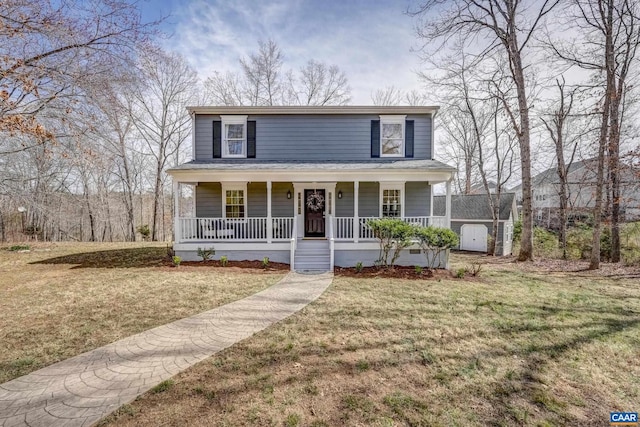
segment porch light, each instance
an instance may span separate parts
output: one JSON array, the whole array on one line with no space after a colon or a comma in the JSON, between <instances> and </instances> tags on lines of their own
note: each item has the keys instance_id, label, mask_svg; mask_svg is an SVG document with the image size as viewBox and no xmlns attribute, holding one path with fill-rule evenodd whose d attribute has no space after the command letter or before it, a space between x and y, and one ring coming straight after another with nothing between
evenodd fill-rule
<instances>
[{"instance_id":1,"label":"porch light","mask_svg":"<svg viewBox=\"0 0 640 427\"><path fill-rule=\"evenodd\" d=\"M287 193L287 199L291 199L291 197L292 195L290 190L288 190Z\"/></svg>"},{"instance_id":2,"label":"porch light","mask_svg":"<svg viewBox=\"0 0 640 427\"><path fill-rule=\"evenodd\" d=\"M341 190L339 190L337 194L338 198L338 199L342 199L342 195L343 195Z\"/></svg>"}]
</instances>

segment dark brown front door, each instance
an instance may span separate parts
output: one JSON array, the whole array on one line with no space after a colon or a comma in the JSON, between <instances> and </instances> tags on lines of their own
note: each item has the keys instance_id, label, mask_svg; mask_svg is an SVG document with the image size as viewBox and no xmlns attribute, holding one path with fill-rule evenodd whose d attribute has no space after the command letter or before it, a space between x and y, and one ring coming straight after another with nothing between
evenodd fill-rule
<instances>
[{"instance_id":1,"label":"dark brown front door","mask_svg":"<svg viewBox=\"0 0 640 427\"><path fill-rule=\"evenodd\" d=\"M325 237L325 207L326 205L325 190L304 190L304 194L305 196L303 202L305 206L304 237Z\"/></svg>"}]
</instances>

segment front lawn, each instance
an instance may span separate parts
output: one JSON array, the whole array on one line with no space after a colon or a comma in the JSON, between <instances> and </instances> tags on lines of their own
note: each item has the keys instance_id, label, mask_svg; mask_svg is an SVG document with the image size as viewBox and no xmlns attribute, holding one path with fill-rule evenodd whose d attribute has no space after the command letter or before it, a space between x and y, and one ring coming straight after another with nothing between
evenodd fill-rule
<instances>
[{"instance_id":1,"label":"front lawn","mask_svg":"<svg viewBox=\"0 0 640 427\"><path fill-rule=\"evenodd\" d=\"M29 253L0 249L0 383L56 362L145 330L228 303L252 294L277 282L287 272L268 272L260 270L241 270L236 268L182 267L176 268L165 266L166 245L145 243L129 244L65 243L61 244L36 244Z\"/></svg>"},{"instance_id":2,"label":"front lawn","mask_svg":"<svg viewBox=\"0 0 640 427\"><path fill-rule=\"evenodd\" d=\"M103 421L104 425L276 426L399 425L423 426L514 425L607 425L610 411L640 409L640 283L638 272L616 271L609 275L587 272L566 272L576 264L557 263L549 268L543 264L500 263L483 266L479 280L410 280L379 278L336 277L333 284L320 299L288 319L224 351L174 378L174 382L163 390L148 393ZM472 260L457 258L454 269Z\"/></svg>"}]
</instances>

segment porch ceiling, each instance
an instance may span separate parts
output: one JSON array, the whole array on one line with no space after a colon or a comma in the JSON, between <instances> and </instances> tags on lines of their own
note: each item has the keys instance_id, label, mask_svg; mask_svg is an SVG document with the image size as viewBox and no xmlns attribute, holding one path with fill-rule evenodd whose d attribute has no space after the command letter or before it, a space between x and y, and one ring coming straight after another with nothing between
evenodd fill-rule
<instances>
[{"instance_id":1,"label":"porch ceiling","mask_svg":"<svg viewBox=\"0 0 640 427\"><path fill-rule=\"evenodd\" d=\"M369 162L357 161L332 162L276 161L260 161L244 159L205 162L193 161L168 170L169 174L180 181L240 180L255 181L303 181L307 180L316 181L350 181L354 180L365 181L422 181L441 182L449 180L456 169L436 160L378 160Z\"/></svg>"}]
</instances>

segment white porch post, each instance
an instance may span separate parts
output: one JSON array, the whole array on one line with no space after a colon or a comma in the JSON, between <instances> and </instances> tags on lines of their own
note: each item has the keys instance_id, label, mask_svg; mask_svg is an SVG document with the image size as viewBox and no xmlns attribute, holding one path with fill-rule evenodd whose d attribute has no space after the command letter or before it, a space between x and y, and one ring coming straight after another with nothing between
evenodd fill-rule
<instances>
[{"instance_id":1,"label":"white porch post","mask_svg":"<svg viewBox=\"0 0 640 427\"><path fill-rule=\"evenodd\" d=\"M451 229L451 179L446 182L446 210L445 214L446 216L446 220L445 218L447 228Z\"/></svg>"},{"instance_id":2,"label":"white porch post","mask_svg":"<svg viewBox=\"0 0 640 427\"><path fill-rule=\"evenodd\" d=\"M359 233L360 229L359 222L359 181L354 181L354 215L353 234L354 242L358 244L359 238Z\"/></svg>"},{"instance_id":3,"label":"white porch post","mask_svg":"<svg viewBox=\"0 0 640 427\"><path fill-rule=\"evenodd\" d=\"M433 223L433 187L432 183L429 183L430 193L430 203L429 220L429 224L427 225L432 225Z\"/></svg>"},{"instance_id":4,"label":"white porch post","mask_svg":"<svg viewBox=\"0 0 640 427\"><path fill-rule=\"evenodd\" d=\"M270 243L272 242L273 231L272 210L272 182L267 180L267 238L267 242Z\"/></svg>"},{"instance_id":5,"label":"white porch post","mask_svg":"<svg viewBox=\"0 0 640 427\"><path fill-rule=\"evenodd\" d=\"M180 217L179 219L180 213L179 204L180 184L178 180L174 178L173 181L174 206L173 213L174 211L174 242L178 243L181 239L180 222Z\"/></svg>"}]
</instances>

